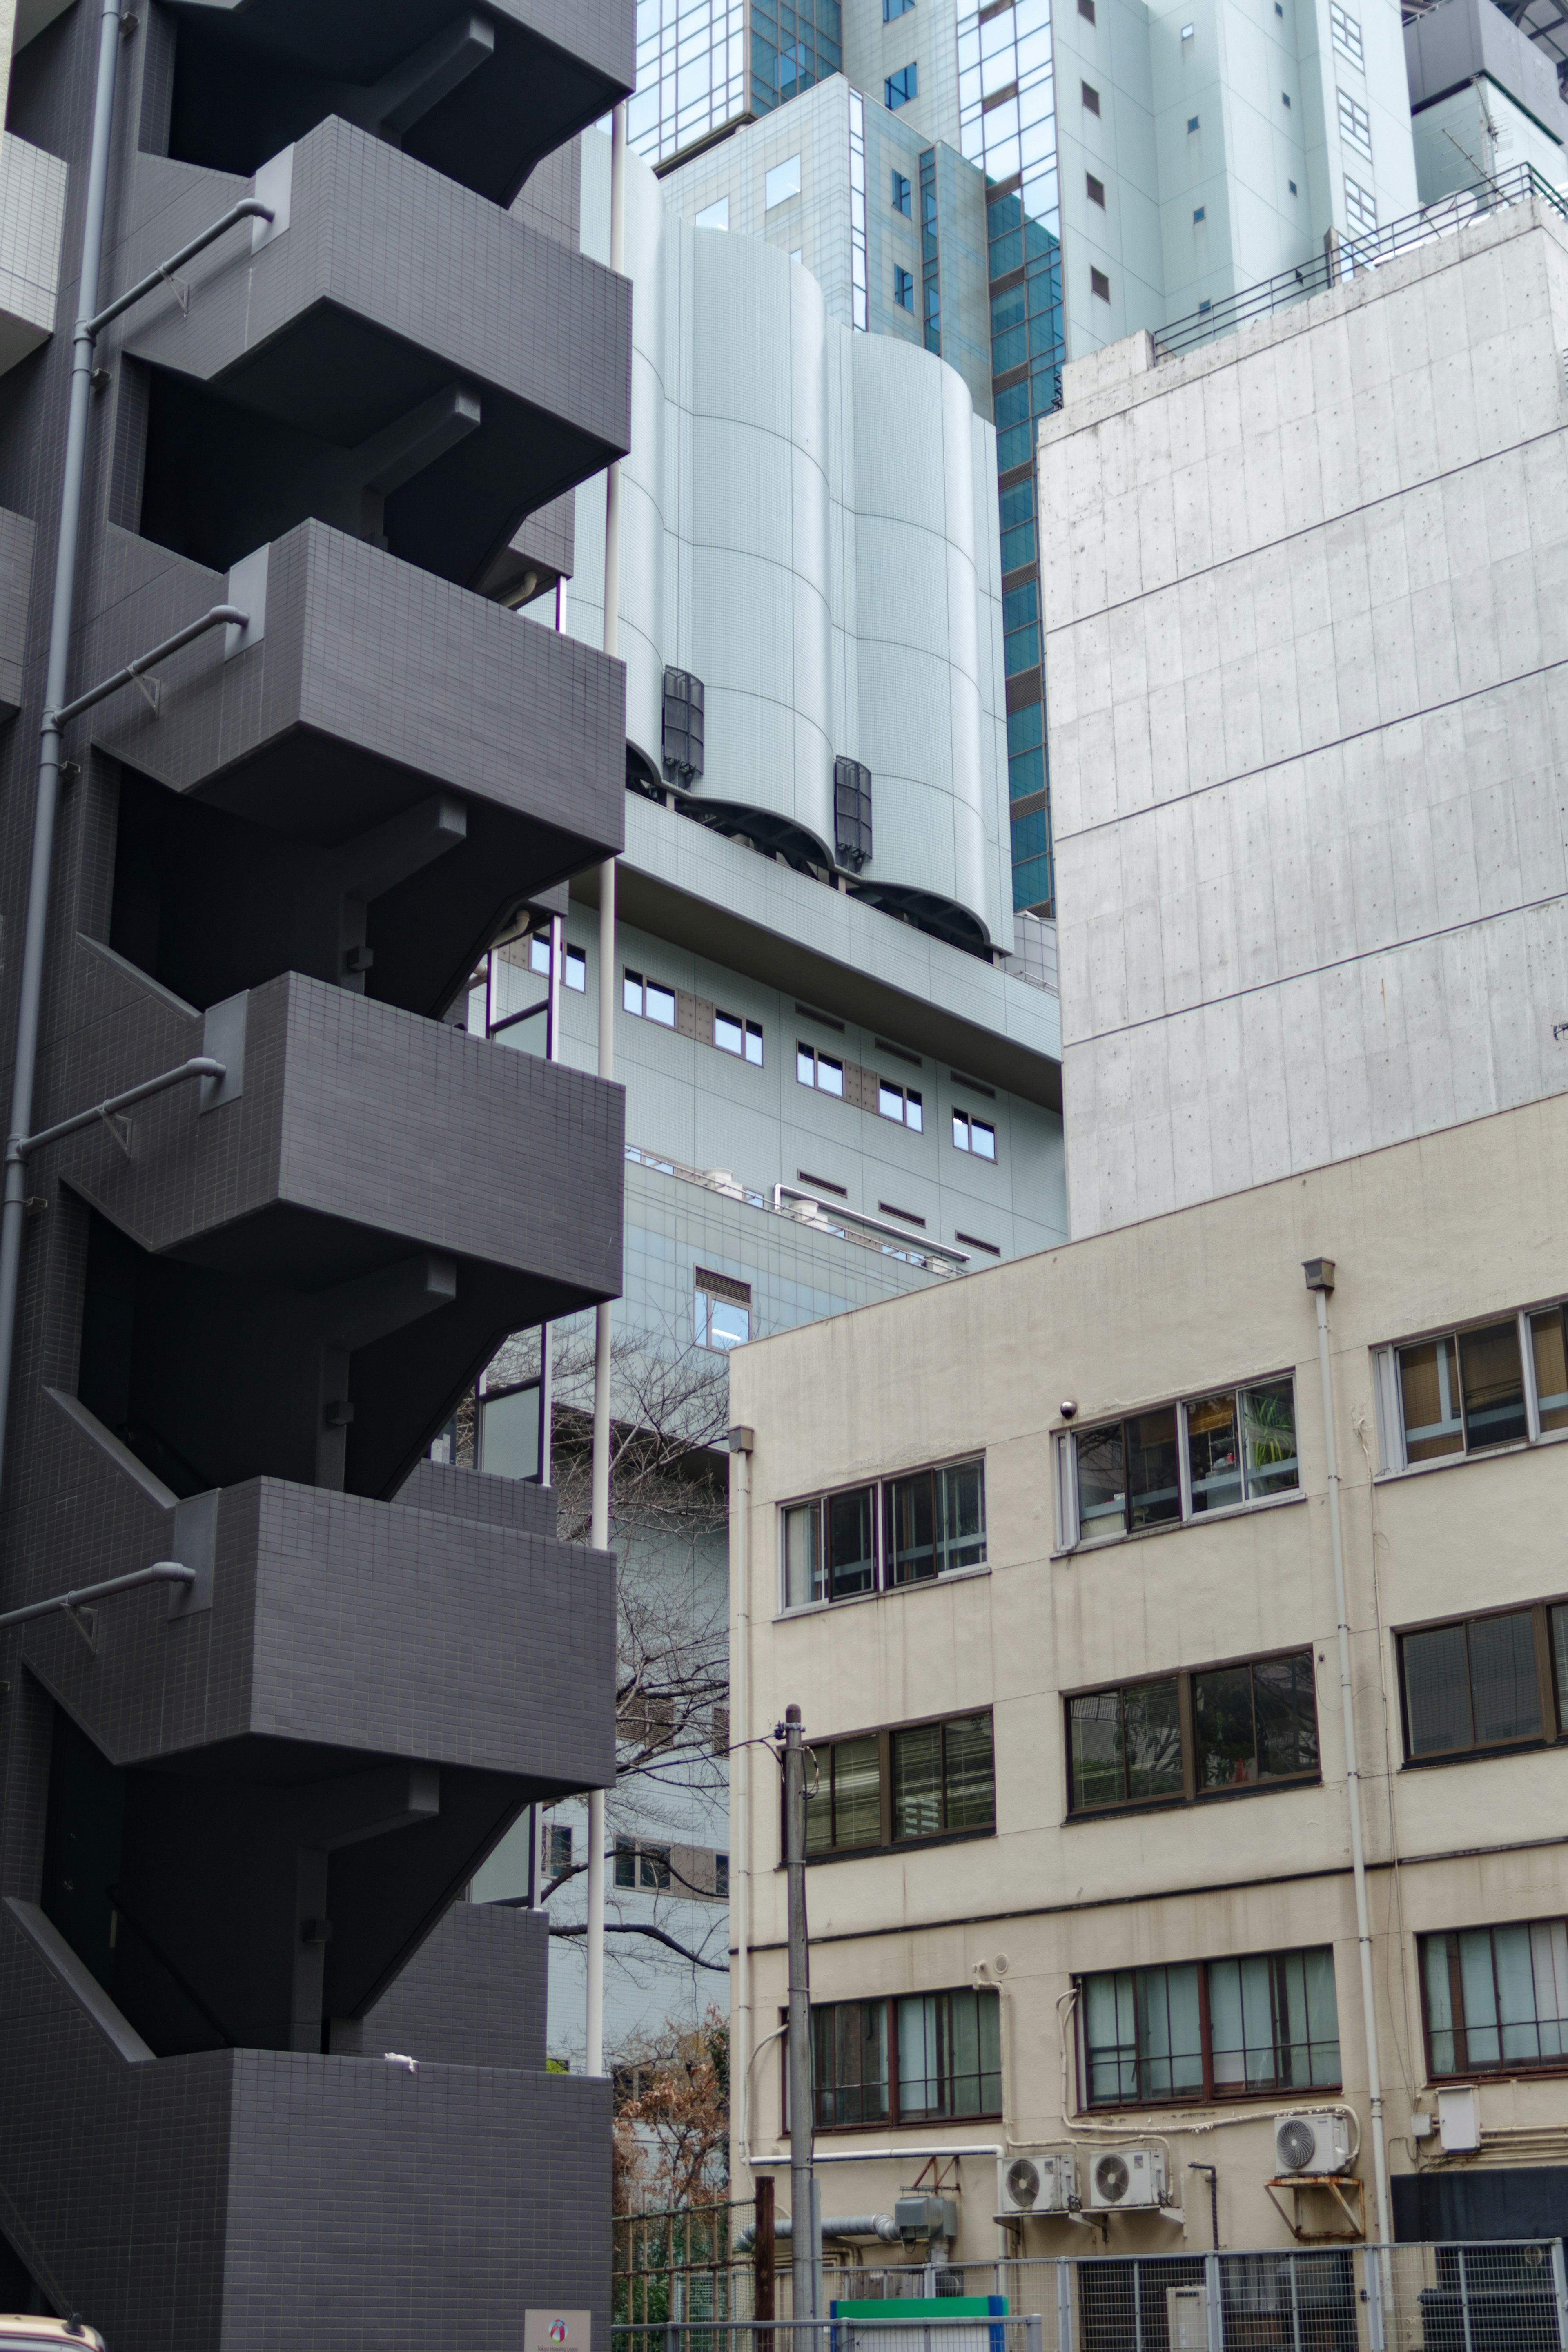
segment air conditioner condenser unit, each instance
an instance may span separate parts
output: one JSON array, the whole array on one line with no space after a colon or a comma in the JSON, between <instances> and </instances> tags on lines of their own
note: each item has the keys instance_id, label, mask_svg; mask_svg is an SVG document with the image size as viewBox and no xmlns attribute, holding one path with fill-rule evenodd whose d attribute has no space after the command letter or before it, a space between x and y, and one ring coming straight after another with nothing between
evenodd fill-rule
<instances>
[{"instance_id":1,"label":"air conditioner condenser unit","mask_svg":"<svg viewBox=\"0 0 1568 2352\"><path fill-rule=\"evenodd\" d=\"M1275 2118L1275 2160L1279 2174L1303 2178L1340 2176L1347 2170L1351 2161L1351 2130L1349 2121L1342 2113L1297 2113Z\"/></svg>"},{"instance_id":2,"label":"air conditioner condenser unit","mask_svg":"<svg viewBox=\"0 0 1568 2352\"><path fill-rule=\"evenodd\" d=\"M997 2219L1012 2220L1031 2215L1062 2214L1074 2209L1077 2200L1076 2165L1072 2154L1060 2149L1026 2149L998 2160Z\"/></svg>"},{"instance_id":3,"label":"air conditioner condenser unit","mask_svg":"<svg viewBox=\"0 0 1568 2352\"><path fill-rule=\"evenodd\" d=\"M1088 2161L1088 2208L1102 2211L1158 2209L1168 2202L1165 2152L1154 2147L1127 2146L1097 2152Z\"/></svg>"}]
</instances>

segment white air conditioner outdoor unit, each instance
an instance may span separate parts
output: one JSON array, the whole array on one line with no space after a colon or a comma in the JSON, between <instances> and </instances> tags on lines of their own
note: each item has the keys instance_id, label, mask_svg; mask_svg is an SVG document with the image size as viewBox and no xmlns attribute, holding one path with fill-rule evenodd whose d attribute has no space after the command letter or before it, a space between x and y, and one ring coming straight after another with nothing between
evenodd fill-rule
<instances>
[{"instance_id":1,"label":"white air conditioner outdoor unit","mask_svg":"<svg viewBox=\"0 0 1568 2352\"><path fill-rule=\"evenodd\" d=\"M1076 2200L1076 2168L1072 2154L1060 2150L1029 2149L998 2160L998 2219L1009 2219L1034 2214L1061 2214L1071 2210Z\"/></svg>"},{"instance_id":2,"label":"white air conditioner outdoor unit","mask_svg":"<svg viewBox=\"0 0 1568 2352\"><path fill-rule=\"evenodd\" d=\"M1163 2149L1148 2147L1128 2146L1095 2153L1089 2161L1087 2206L1102 2211L1144 2210L1163 2206L1166 2200L1166 2162Z\"/></svg>"},{"instance_id":3,"label":"white air conditioner outdoor unit","mask_svg":"<svg viewBox=\"0 0 1568 2352\"><path fill-rule=\"evenodd\" d=\"M1279 2116L1275 2124L1275 2160L1280 2174L1305 2177L1342 2175L1351 2162L1351 2133L1349 2121L1343 2114L1325 2112Z\"/></svg>"}]
</instances>

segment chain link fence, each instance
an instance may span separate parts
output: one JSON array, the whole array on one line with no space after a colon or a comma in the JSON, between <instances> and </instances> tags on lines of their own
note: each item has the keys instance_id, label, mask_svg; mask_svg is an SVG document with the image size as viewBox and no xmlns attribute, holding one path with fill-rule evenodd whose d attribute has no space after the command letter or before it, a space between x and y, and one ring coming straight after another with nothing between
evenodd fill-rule
<instances>
[{"instance_id":1,"label":"chain link fence","mask_svg":"<svg viewBox=\"0 0 1568 2352\"><path fill-rule=\"evenodd\" d=\"M1568 2274L1563 2241L1353 2246L1117 2257L1108 2254L984 2263L829 2266L823 2282L829 2307L852 2301L858 2311L815 2328L789 2318L790 2278L787 2266L777 2273L778 2322L754 2322L751 2282L737 2263L729 2287L708 2308L728 2326L615 2329L624 2352L1568 2352ZM863 2315L864 2305L915 2305L905 2319ZM930 2305L962 2298L967 2308L944 2321Z\"/></svg>"}]
</instances>

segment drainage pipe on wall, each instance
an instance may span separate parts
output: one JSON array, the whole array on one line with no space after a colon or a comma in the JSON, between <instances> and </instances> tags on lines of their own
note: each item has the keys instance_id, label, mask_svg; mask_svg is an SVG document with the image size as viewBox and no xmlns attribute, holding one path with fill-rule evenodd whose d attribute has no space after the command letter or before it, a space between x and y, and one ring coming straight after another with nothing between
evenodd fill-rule
<instances>
[{"instance_id":1,"label":"drainage pipe on wall","mask_svg":"<svg viewBox=\"0 0 1568 2352\"><path fill-rule=\"evenodd\" d=\"M1333 1260L1317 1259L1304 1263L1305 1278L1315 1302L1324 1431L1327 1494L1336 1611L1338 1655L1352 1858L1367 2071L1379 2244L1391 2245L1393 2241L1369 1906L1364 1842L1364 1792L1358 1759L1327 1301L1336 1278Z\"/></svg>"},{"instance_id":2,"label":"drainage pipe on wall","mask_svg":"<svg viewBox=\"0 0 1568 2352\"><path fill-rule=\"evenodd\" d=\"M57 538L28 889L20 972L9 1137L25 1138L31 1129L49 890L60 766L59 708L65 704L96 335L94 327L104 246L107 190L121 24L120 0L102 0L97 70ZM26 1204L26 1169L18 1158L7 1165L0 1223L0 1471L3 1465Z\"/></svg>"},{"instance_id":3,"label":"drainage pipe on wall","mask_svg":"<svg viewBox=\"0 0 1568 2352\"><path fill-rule=\"evenodd\" d=\"M586 1942L586 2072L592 2076L603 2074L604 1903L605 1796L601 1790L590 1795L588 1913ZM612 1307L607 1302L596 1307L591 1539L596 1549L609 1549L610 1519ZM612 1078L616 970L615 930L615 862L611 858L601 864L599 875L599 1005L598 1074L602 1080ZM612 465L607 475L602 645L606 656L617 657L620 560L620 467ZM612 136L611 268L624 274L625 102L613 110Z\"/></svg>"}]
</instances>

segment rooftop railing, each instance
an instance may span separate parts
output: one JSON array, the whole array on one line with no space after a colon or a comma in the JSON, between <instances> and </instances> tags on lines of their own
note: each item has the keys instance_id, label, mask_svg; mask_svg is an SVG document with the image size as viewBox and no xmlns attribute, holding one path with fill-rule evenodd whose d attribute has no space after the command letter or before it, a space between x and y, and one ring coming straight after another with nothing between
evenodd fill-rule
<instances>
[{"instance_id":1,"label":"rooftop railing","mask_svg":"<svg viewBox=\"0 0 1568 2352\"><path fill-rule=\"evenodd\" d=\"M1322 254L1245 290L1207 304L1154 332L1156 361L1172 359L1236 330L1251 320L1296 304L1482 218L1539 198L1568 221L1568 196L1526 162L1369 233L1343 238L1331 229Z\"/></svg>"}]
</instances>

